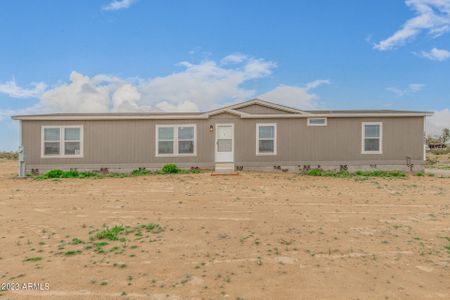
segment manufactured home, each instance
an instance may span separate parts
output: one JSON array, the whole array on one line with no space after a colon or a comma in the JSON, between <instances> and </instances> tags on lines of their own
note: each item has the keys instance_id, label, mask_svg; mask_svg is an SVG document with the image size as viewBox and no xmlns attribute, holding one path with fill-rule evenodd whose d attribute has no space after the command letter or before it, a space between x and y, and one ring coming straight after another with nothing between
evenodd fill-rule
<instances>
[{"instance_id":1,"label":"manufactured home","mask_svg":"<svg viewBox=\"0 0 450 300\"><path fill-rule=\"evenodd\" d=\"M183 168L203 168L228 170L303 170L312 168L333 169L371 169L421 170L424 166L425 155L424 122L430 112L386 110L300 110L257 99L202 113L63 113L39 115L20 115L12 118L21 122L21 142L25 172L42 172L51 169L63 169L127 171L138 168L156 169L168 163L174 163Z\"/></svg>"}]
</instances>

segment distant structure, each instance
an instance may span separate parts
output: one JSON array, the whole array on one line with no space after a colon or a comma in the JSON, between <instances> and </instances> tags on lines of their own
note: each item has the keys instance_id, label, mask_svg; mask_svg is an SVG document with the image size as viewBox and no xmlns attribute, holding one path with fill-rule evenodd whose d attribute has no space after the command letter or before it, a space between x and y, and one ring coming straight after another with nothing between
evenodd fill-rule
<instances>
[{"instance_id":1,"label":"distant structure","mask_svg":"<svg viewBox=\"0 0 450 300\"><path fill-rule=\"evenodd\" d=\"M445 143L439 142L429 142L427 145L430 150L445 149L447 148L447 145Z\"/></svg>"}]
</instances>

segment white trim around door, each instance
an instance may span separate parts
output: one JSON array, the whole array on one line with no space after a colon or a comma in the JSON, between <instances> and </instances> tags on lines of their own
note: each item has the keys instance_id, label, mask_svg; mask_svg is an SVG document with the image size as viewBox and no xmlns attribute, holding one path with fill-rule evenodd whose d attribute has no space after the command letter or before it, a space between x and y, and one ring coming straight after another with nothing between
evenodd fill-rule
<instances>
[{"instance_id":1,"label":"white trim around door","mask_svg":"<svg viewBox=\"0 0 450 300\"><path fill-rule=\"evenodd\" d=\"M234 136L234 123L217 123L215 126L215 162L221 162L219 163L230 162L234 162L234 151L235 147ZM231 146L230 143L230 139L231 141ZM222 138L219 137L222 136Z\"/></svg>"}]
</instances>

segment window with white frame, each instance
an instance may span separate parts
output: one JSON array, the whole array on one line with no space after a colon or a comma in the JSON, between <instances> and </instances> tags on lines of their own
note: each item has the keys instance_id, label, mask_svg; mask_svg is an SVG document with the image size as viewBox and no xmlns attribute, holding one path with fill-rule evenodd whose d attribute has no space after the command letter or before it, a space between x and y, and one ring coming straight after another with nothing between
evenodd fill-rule
<instances>
[{"instance_id":1,"label":"window with white frame","mask_svg":"<svg viewBox=\"0 0 450 300\"><path fill-rule=\"evenodd\" d=\"M256 124L256 155L275 155L277 152L277 143L276 139L277 135L277 127L275 123L269 124Z\"/></svg>"},{"instance_id":2,"label":"window with white frame","mask_svg":"<svg viewBox=\"0 0 450 300\"><path fill-rule=\"evenodd\" d=\"M156 125L156 156L191 156L196 155L196 125Z\"/></svg>"},{"instance_id":3,"label":"window with white frame","mask_svg":"<svg viewBox=\"0 0 450 300\"><path fill-rule=\"evenodd\" d=\"M308 118L307 121L307 125L310 126L327 126L327 118Z\"/></svg>"},{"instance_id":4,"label":"window with white frame","mask_svg":"<svg viewBox=\"0 0 450 300\"><path fill-rule=\"evenodd\" d=\"M362 154L382 154L382 122L362 122Z\"/></svg>"},{"instance_id":5,"label":"window with white frame","mask_svg":"<svg viewBox=\"0 0 450 300\"><path fill-rule=\"evenodd\" d=\"M83 133L83 126L42 126L42 157L81 157L83 153L83 143L82 139Z\"/></svg>"}]
</instances>

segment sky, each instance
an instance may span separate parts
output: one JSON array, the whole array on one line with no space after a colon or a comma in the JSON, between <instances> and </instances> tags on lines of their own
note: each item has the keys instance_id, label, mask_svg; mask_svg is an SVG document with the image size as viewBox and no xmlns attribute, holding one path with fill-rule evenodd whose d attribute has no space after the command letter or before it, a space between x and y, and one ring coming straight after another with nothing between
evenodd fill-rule
<instances>
[{"instance_id":1,"label":"sky","mask_svg":"<svg viewBox=\"0 0 450 300\"><path fill-rule=\"evenodd\" d=\"M240 101L258 98L302 109L403 109L435 112L427 121L427 134L438 134L443 127L450 127L450 0L317 0L313 1L287 0L276 1L258 0L84 0L39 1L7 0L0 3L0 150L15 150L19 145L19 125L10 119L11 115L62 112L204 111Z\"/></svg>"}]
</instances>

